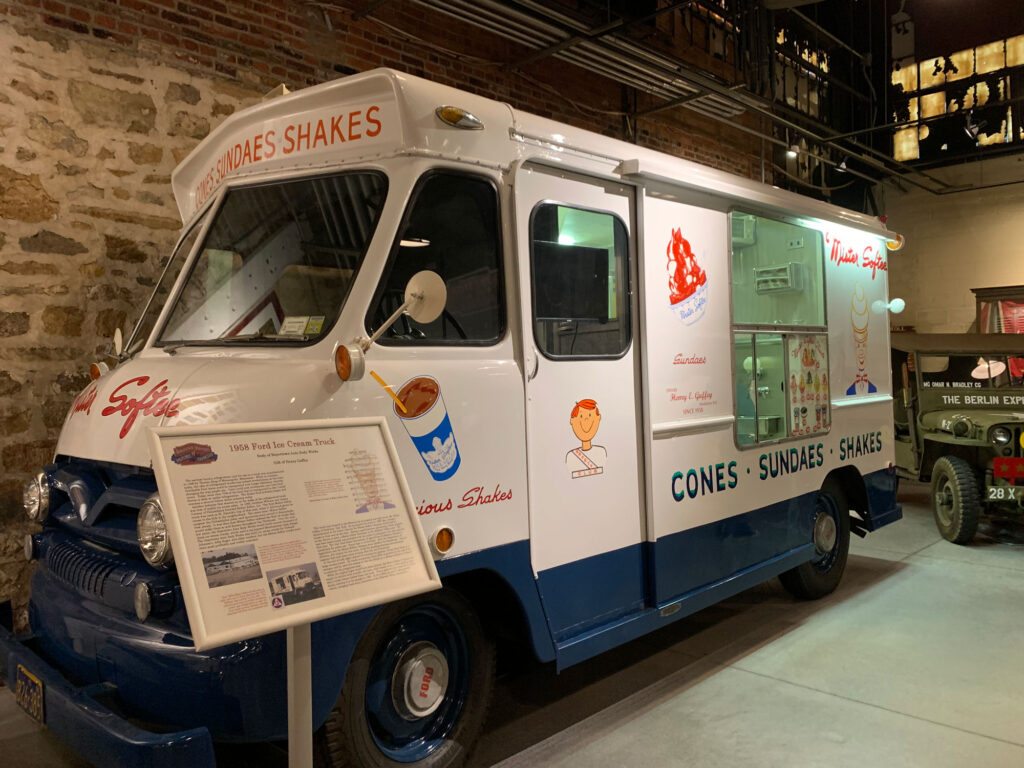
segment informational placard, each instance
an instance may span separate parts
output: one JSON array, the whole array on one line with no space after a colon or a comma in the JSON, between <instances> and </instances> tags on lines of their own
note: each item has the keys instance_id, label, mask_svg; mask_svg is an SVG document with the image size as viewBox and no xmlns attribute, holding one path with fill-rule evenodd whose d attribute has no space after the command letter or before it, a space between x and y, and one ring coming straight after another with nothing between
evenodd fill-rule
<instances>
[{"instance_id":1,"label":"informational placard","mask_svg":"<svg viewBox=\"0 0 1024 768\"><path fill-rule=\"evenodd\" d=\"M415 507L384 418L369 418L154 428L150 434L151 454L196 649L201 650L398 599L439 587L441 583L419 525Z\"/></svg>"}]
</instances>

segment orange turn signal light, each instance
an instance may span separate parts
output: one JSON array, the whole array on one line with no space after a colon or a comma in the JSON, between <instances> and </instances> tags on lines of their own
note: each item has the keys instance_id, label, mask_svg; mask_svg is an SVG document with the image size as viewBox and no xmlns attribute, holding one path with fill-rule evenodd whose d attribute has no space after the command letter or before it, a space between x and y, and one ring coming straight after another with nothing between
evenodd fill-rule
<instances>
[{"instance_id":1,"label":"orange turn signal light","mask_svg":"<svg viewBox=\"0 0 1024 768\"><path fill-rule=\"evenodd\" d=\"M433 538L433 546L441 554L447 553L452 547L454 543L454 533L452 529L448 527L442 527L435 532Z\"/></svg>"},{"instance_id":2,"label":"orange turn signal light","mask_svg":"<svg viewBox=\"0 0 1024 768\"><path fill-rule=\"evenodd\" d=\"M885 242L886 248L891 251L899 251L905 245L905 237L900 233L895 239L887 240Z\"/></svg>"},{"instance_id":3,"label":"orange turn signal light","mask_svg":"<svg viewBox=\"0 0 1024 768\"><path fill-rule=\"evenodd\" d=\"M342 381L349 381L352 371L352 362L350 353L346 346L340 344L335 353L335 365L337 374Z\"/></svg>"}]
</instances>

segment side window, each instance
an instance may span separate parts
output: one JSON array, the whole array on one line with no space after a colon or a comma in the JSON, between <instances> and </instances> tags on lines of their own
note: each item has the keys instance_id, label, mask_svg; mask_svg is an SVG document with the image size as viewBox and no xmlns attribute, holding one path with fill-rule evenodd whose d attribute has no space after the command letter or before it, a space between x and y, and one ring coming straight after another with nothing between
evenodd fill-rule
<instances>
[{"instance_id":1,"label":"side window","mask_svg":"<svg viewBox=\"0 0 1024 768\"><path fill-rule=\"evenodd\" d=\"M624 223L612 214L587 210L551 203L541 203L534 210L531 221L531 290L533 298L533 320L535 340L541 352L550 358L569 358L618 357L625 353L631 342L629 287L628 236Z\"/></svg>"},{"instance_id":2,"label":"side window","mask_svg":"<svg viewBox=\"0 0 1024 768\"><path fill-rule=\"evenodd\" d=\"M737 443L746 446L827 432L830 426L827 332L825 316L823 241L820 232L802 226L741 213L732 213L733 342Z\"/></svg>"},{"instance_id":3,"label":"side window","mask_svg":"<svg viewBox=\"0 0 1024 768\"><path fill-rule=\"evenodd\" d=\"M490 180L449 172L430 172L419 181L366 320L370 332L381 326L403 302L406 282L420 270L432 270L441 276L447 287L447 302L443 314L431 324L420 324L403 315L378 341L382 344L444 345L449 344L493 344L500 340L505 328L505 318L497 192Z\"/></svg>"}]
</instances>

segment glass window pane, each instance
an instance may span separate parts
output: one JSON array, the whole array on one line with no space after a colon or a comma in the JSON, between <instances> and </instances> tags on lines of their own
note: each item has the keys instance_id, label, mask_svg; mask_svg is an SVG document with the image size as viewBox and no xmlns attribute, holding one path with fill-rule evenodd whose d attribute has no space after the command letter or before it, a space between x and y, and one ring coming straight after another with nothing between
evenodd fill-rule
<instances>
[{"instance_id":1,"label":"glass window pane","mask_svg":"<svg viewBox=\"0 0 1024 768\"><path fill-rule=\"evenodd\" d=\"M964 354L950 356L922 355L920 361L922 387L929 388L979 389L994 387L1019 386L1021 370L1016 358L989 354L981 355L970 355Z\"/></svg>"},{"instance_id":2,"label":"glass window pane","mask_svg":"<svg viewBox=\"0 0 1024 768\"><path fill-rule=\"evenodd\" d=\"M194 341L308 341L320 337L336 320L372 236L384 201L387 182L382 173L357 172L231 189L218 210L159 341L166 343Z\"/></svg>"},{"instance_id":3,"label":"glass window pane","mask_svg":"<svg viewBox=\"0 0 1024 768\"><path fill-rule=\"evenodd\" d=\"M542 202L534 211L531 223L531 284L535 340L539 349L548 357L618 357L627 350L631 339L629 293L628 237L624 224L612 214Z\"/></svg>"},{"instance_id":4,"label":"glass window pane","mask_svg":"<svg viewBox=\"0 0 1024 768\"><path fill-rule=\"evenodd\" d=\"M734 364L737 444L742 446L755 444L756 438L755 426L756 414L757 382L754 373L754 357L753 334L737 332L734 336Z\"/></svg>"},{"instance_id":5,"label":"glass window pane","mask_svg":"<svg viewBox=\"0 0 1024 768\"><path fill-rule=\"evenodd\" d=\"M787 436L786 404L784 383L785 379L785 355L783 349L783 336L776 334L757 334L755 338L755 348L754 367L756 384L757 438L758 442L777 440Z\"/></svg>"},{"instance_id":6,"label":"glass window pane","mask_svg":"<svg viewBox=\"0 0 1024 768\"><path fill-rule=\"evenodd\" d=\"M182 268L192 249L205 221L209 215L208 211L201 219L194 223L191 229L172 254L164 269L159 282L154 290L129 342L125 348L128 355L133 354L143 347L151 333Z\"/></svg>"},{"instance_id":7,"label":"glass window pane","mask_svg":"<svg viewBox=\"0 0 1024 768\"><path fill-rule=\"evenodd\" d=\"M735 324L811 326L825 326L823 267L823 240L820 232L790 223L734 212L732 216L733 305Z\"/></svg>"},{"instance_id":8,"label":"glass window pane","mask_svg":"<svg viewBox=\"0 0 1024 768\"><path fill-rule=\"evenodd\" d=\"M407 281L420 270L432 270L441 276L447 287L447 302L441 317L428 324L417 323L405 314L378 339L381 344L413 344L426 345L472 343L478 344L495 343L503 336L505 316L496 188L488 179L444 172L429 174L420 181L377 293L367 317L367 327L372 334L403 304Z\"/></svg>"}]
</instances>

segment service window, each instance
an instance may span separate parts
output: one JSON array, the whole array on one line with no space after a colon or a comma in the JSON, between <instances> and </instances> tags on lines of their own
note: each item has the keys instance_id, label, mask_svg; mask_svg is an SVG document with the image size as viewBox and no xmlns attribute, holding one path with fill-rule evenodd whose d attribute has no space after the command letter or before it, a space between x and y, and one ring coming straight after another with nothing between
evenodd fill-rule
<instances>
[{"instance_id":1,"label":"service window","mask_svg":"<svg viewBox=\"0 0 1024 768\"><path fill-rule=\"evenodd\" d=\"M534 210L531 221L531 282L534 334L539 350L549 358L581 358L620 357L627 351L631 338L629 292L628 237L624 223L612 214L552 203L541 203Z\"/></svg>"},{"instance_id":2,"label":"service window","mask_svg":"<svg viewBox=\"0 0 1024 768\"><path fill-rule=\"evenodd\" d=\"M441 276L447 288L447 303L440 317L430 323L418 323L404 315L378 339L378 343L389 345L484 345L497 343L505 332L505 321L497 191L491 180L459 173L435 171L427 174L417 184L379 287L366 318L367 331L371 334L385 322L403 302L407 281L420 270L432 270Z\"/></svg>"},{"instance_id":3,"label":"service window","mask_svg":"<svg viewBox=\"0 0 1024 768\"><path fill-rule=\"evenodd\" d=\"M827 432L830 424L827 333L824 292L824 257L822 233L799 225L742 213L732 213L733 342L737 444L744 446Z\"/></svg>"}]
</instances>

